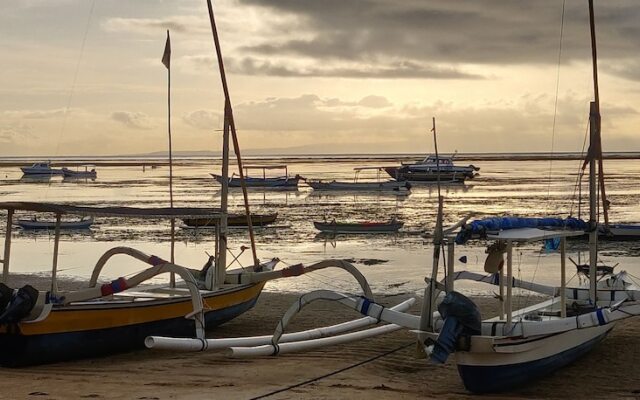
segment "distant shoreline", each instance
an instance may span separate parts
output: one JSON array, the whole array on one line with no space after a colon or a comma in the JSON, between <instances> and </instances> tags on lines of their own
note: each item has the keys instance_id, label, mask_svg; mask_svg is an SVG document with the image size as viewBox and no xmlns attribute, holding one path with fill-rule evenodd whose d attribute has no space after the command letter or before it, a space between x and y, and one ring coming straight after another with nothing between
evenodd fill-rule
<instances>
[{"instance_id":1,"label":"distant shoreline","mask_svg":"<svg viewBox=\"0 0 640 400\"><path fill-rule=\"evenodd\" d=\"M152 155L102 156L93 157L89 156L28 156L0 157L0 167L15 167L29 165L35 162L49 160L55 166L77 166L82 165L111 166L165 166L169 164L166 155L156 154ZM413 162L421 160L426 156L422 154L334 154L316 155L303 154L299 155L252 155L243 157L247 162L312 163L331 161L360 163L365 162ZM455 155L455 161L544 161L559 160L563 161L580 160L584 158L583 154L575 153L459 153ZM220 156L213 153L209 155L178 155L173 158L174 165L188 165L212 163L220 163ZM640 159L640 152L609 152L603 154L604 159L613 160L627 160Z\"/></svg>"}]
</instances>

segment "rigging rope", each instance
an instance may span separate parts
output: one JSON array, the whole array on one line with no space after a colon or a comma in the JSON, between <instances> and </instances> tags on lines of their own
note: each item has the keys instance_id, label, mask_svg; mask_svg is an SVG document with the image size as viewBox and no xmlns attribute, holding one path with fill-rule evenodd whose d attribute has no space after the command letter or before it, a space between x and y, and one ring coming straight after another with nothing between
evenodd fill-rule
<instances>
[{"instance_id":1,"label":"rigging rope","mask_svg":"<svg viewBox=\"0 0 640 400\"><path fill-rule=\"evenodd\" d=\"M363 365L399 351L409 347L410 346L415 346L415 341L411 342L400 346L396 348L348 366L314 378L280 389L249 399L252 400L256 400L266 398L281 393L303 386L340 373L357 367Z\"/></svg>"},{"instance_id":2,"label":"rigging rope","mask_svg":"<svg viewBox=\"0 0 640 400\"><path fill-rule=\"evenodd\" d=\"M95 0L93 0L90 7L89 14L83 37L81 44L79 56L77 61L73 79L70 91L68 97L66 107L63 116L63 120L61 128L58 135L56 146L55 154L58 155L60 144L60 139L65 129L69 111L76 85L80 67L84 52L87 37L95 6Z\"/></svg>"},{"instance_id":3,"label":"rigging rope","mask_svg":"<svg viewBox=\"0 0 640 400\"><path fill-rule=\"evenodd\" d=\"M562 52L562 46L564 27L565 5L565 0L563 0L562 8L561 21L560 35L558 57L556 84L555 100L554 105L554 112L552 128L551 145L551 156L553 156L554 152L555 133L556 127L557 114L559 91L560 76L560 72ZM548 186L547 199L547 204L549 203L550 197L551 179L552 173L553 159L554 158L550 157L549 166Z\"/></svg>"}]
</instances>

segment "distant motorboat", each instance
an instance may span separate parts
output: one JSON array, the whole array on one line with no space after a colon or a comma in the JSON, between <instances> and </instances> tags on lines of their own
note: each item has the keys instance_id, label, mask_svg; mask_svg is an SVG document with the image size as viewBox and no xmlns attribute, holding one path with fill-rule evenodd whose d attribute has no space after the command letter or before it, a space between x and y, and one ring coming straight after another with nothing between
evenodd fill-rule
<instances>
[{"instance_id":1,"label":"distant motorboat","mask_svg":"<svg viewBox=\"0 0 640 400\"><path fill-rule=\"evenodd\" d=\"M417 163L411 164L403 164L397 167L385 167L384 170L392 177L400 181L427 181L434 182L439 179L442 182L463 182L467 179L473 178L475 174L480 168L473 165L463 166L455 166L453 162L454 156L448 157L429 155L423 160Z\"/></svg>"},{"instance_id":2,"label":"distant motorboat","mask_svg":"<svg viewBox=\"0 0 640 400\"><path fill-rule=\"evenodd\" d=\"M34 218L32 219L19 219L15 222L23 229L28 229L32 230L37 229L43 229L51 230L56 228L56 221L48 220L38 220ZM93 217L86 217L79 220L69 221L60 221L60 229L68 230L87 229L94 223Z\"/></svg>"},{"instance_id":3,"label":"distant motorboat","mask_svg":"<svg viewBox=\"0 0 640 400\"><path fill-rule=\"evenodd\" d=\"M372 221L362 222L338 222L334 220L330 222L323 221L323 222L314 221L314 227L322 232L336 234L341 233L384 233L397 232L404 224L403 222L394 219L384 222L376 222Z\"/></svg>"},{"instance_id":4,"label":"distant motorboat","mask_svg":"<svg viewBox=\"0 0 640 400\"><path fill-rule=\"evenodd\" d=\"M24 175L63 175L63 169L57 169L51 168L51 162L39 162L32 165L33 166L25 167L20 167Z\"/></svg>"},{"instance_id":5,"label":"distant motorboat","mask_svg":"<svg viewBox=\"0 0 640 400\"><path fill-rule=\"evenodd\" d=\"M276 221L278 214L274 213L272 214L251 214L251 218L252 226L256 227L268 225ZM189 227L205 227L216 226L218 220L205 218L189 218L182 221ZM247 226L247 218L245 214L229 214L227 220L227 226Z\"/></svg>"},{"instance_id":6,"label":"distant motorboat","mask_svg":"<svg viewBox=\"0 0 640 400\"><path fill-rule=\"evenodd\" d=\"M98 175L94 167L90 171L88 166L85 166L84 171L80 170L72 170L65 167L62 168L62 171L65 178L79 178L96 179Z\"/></svg>"}]
</instances>

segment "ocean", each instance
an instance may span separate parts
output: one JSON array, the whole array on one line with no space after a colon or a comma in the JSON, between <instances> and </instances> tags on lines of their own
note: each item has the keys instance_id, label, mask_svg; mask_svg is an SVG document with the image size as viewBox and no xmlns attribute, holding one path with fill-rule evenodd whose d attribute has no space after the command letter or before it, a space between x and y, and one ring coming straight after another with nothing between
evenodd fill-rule
<instances>
[{"instance_id":1,"label":"ocean","mask_svg":"<svg viewBox=\"0 0 640 400\"><path fill-rule=\"evenodd\" d=\"M249 189L252 213L279 213L274 227L256 229L258 256L264 260L278 256L283 266L301 263L308 264L328 258L347 259L356 265L368 279L374 292L387 294L419 292L431 270L432 244L420 234L434 230L437 207L437 188L433 185L414 185L409 196L374 193L334 192L318 193L302 183L298 191ZM477 177L464 184L443 185L445 225L450 225L473 213L477 218L508 215L521 216L587 216L585 201L579 211L576 181L580 164L578 160L538 160L472 159L458 164L472 163L481 168ZM97 180L35 179L23 177L18 167L0 163L0 195L3 201L38 201L100 206L111 205L149 207L169 205L168 166L150 167L155 161L147 159L102 158L96 161L98 174ZM168 260L170 237L169 222L99 218L91 231L64 233L60 245L59 276L87 280L98 258L111 247L127 245ZM181 158L174 167L174 197L176 206L219 207L220 187L209 173L220 173L220 164L205 157ZM640 163L632 160L605 160L607 196L611 202L610 220L615 223L640 223ZM336 158L318 157L262 157L245 163L276 164L287 163L290 176L297 174L310 179L353 180L353 167L398 165L391 156L341 157ZM14 229L10 268L14 272L49 275L52 263L53 235L46 232L30 232ZM518 246L514 253L514 276L546 284L559 284L560 271L558 253L543 250L540 243ZM341 270L324 270L304 276L269 282L264 290L276 292L304 292L319 289L359 292L358 284ZM312 222L321 220L358 221L388 220L394 217L406 223L399 234L325 236L316 231ZM176 263L198 269L207 261L206 252L213 252L213 236L206 231L177 228L176 236ZM601 242L600 257L605 264L617 265L616 271L626 270L634 276L640 276L640 242L612 243ZM456 259L466 255L466 264L456 260L456 268L479 272L483 270L485 244L478 242L456 248ZM106 265L102 278L107 279L127 276L144 269L146 264L118 255ZM251 264L250 250L241 254L240 247L250 245L246 229L230 229L230 260L238 256L235 266L246 266ZM568 249L571 260L586 262L588 257L587 244L580 241L570 241ZM492 295L494 288L468 282L459 282L458 288L468 294ZM243 201L241 189L230 189L230 211L242 212ZM361 179L388 179L383 172L379 177L372 171L362 173ZM568 277L577 282L572 263L568 263ZM6 224L2 222L0 228L3 234ZM588 192L585 180L583 192Z\"/></svg>"}]
</instances>

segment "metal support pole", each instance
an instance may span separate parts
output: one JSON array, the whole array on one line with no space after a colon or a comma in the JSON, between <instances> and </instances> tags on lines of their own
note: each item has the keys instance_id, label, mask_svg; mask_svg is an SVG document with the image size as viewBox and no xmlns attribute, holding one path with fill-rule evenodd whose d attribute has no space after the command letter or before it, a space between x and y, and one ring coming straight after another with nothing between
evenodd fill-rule
<instances>
[{"instance_id":1,"label":"metal support pole","mask_svg":"<svg viewBox=\"0 0 640 400\"><path fill-rule=\"evenodd\" d=\"M512 311L512 286L513 282L512 259L512 241L508 240L507 243L507 283L506 306L507 317L506 320L506 330L509 331L512 326Z\"/></svg>"},{"instance_id":2,"label":"metal support pole","mask_svg":"<svg viewBox=\"0 0 640 400\"><path fill-rule=\"evenodd\" d=\"M454 278L455 246L455 242L452 240L448 240L447 245L447 277L446 288L447 292L454 291Z\"/></svg>"},{"instance_id":3,"label":"metal support pole","mask_svg":"<svg viewBox=\"0 0 640 400\"><path fill-rule=\"evenodd\" d=\"M11 239L13 218L14 210L9 208L7 216L7 223L5 237L4 253L3 264L3 269L2 282L6 284L8 282L10 261Z\"/></svg>"},{"instance_id":4,"label":"metal support pole","mask_svg":"<svg viewBox=\"0 0 640 400\"><path fill-rule=\"evenodd\" d=\"M499 272L499 292L500 300L499 298L500 306L500 319L504 319L505 315L505 293L504 280L505 282L504 275L504 268L501 268Z\"/></svg>"},{"instance_id":5,"label":"metal support pole","mask_svg":"<svg viewBox=\"0 0 640 400\"><path fill-rule=\"evenodd\" d=\"M566 256L566 237L562 237L560 242L561 264L561 288L560 286L561 292L560 297L561 317L564 318L566 317Z\"/></svg>"},{"instance_id":6,"label":"metal support pole","mask_svg":"<svg viewBox=\"0 0 640 400\"><path fill-rule=\"evenodd\" d=\"M56 219L55 234L53 255L52 276L51 289L51 293L55 295L58 291L57 278L57 270L59 247L61 218L61 214L56 214Z\"/></svg>"}]
</instances>

